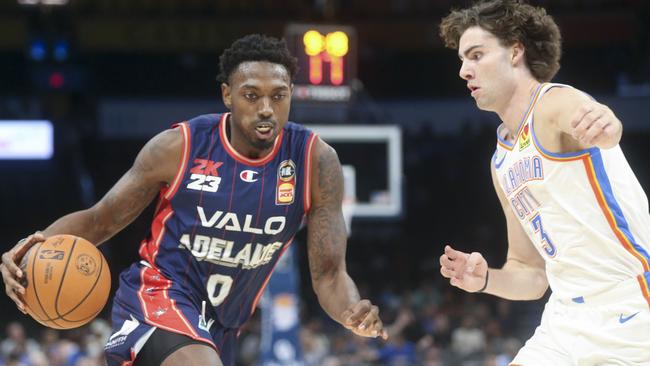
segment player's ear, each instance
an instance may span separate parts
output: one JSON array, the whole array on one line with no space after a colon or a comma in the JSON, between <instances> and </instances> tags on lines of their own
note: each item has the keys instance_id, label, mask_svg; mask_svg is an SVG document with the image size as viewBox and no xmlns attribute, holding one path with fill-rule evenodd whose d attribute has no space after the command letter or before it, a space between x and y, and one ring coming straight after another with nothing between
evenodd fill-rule
<instances>
[{"instance_id":1,"label":"player's ear","mask_svg":"<svg viewBox=\"0 0 650 366\"><path fill-rule=\"evenodd\" d=\"M525 49L522 43L518 42L517 42L512 45L510 49L511 57L511 64L514 66L522 62L524 62L524 59Z\"/></svg>"},{"instance_id":2,"label":"player's ear","mask_svg":"<svg viewBox=\"0 0 650 366\"><path fill-rule=\"evenodd\" d=\"M231 93L231 89L230 85L225 82L221 84L222 99L225 106L230 110L232 105Z\"/></svg>"}]
</instances>

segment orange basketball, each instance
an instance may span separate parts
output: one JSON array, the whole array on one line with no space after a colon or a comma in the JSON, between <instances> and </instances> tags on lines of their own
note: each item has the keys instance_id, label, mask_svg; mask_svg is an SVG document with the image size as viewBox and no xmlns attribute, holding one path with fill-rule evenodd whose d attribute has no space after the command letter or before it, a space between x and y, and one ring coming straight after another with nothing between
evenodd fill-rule
<instances>
[{"instance_id":1,"label":"orange basketball","mask_svg":"<svg viewBox=\"0 0 650 366\"><path fill-rule=\"evenodd\" d=\"M55 235L43 242L35 245L27 252L21 261L20 267L24 274L21 280L25 290L23 299L27 312L38 322L48 327L58 329L67 329L79 327L91 321L103 308L108 298L111 282L110 272L106 261L101 253L93 244L82 238L71 235Z\"/></svg>"}]
</instances>

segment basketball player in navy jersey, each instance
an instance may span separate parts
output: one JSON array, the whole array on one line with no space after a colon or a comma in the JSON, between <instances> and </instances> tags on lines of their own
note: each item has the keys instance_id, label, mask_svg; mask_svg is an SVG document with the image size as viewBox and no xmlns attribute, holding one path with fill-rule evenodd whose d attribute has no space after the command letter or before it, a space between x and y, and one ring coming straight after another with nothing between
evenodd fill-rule
<instances>
[{"instance_id":1,"label":"basketball player in navy jersey","mask_svg":"<svg viewBox=\"0 0 650 366\"><path fill-rule=\"evenodd\" d=\"M25 291L18 281L23 275L16 264L30 246L54 234L75 234L100 245L133 221L157 195L158 203L150 234L140 245L140 260L121 274L112 310L114 332L105 348L109 365L234 365L238 329L249 319L276 263L306 218L308 226L307 248L313 287L324 310L335 320L359 336L387 338L377 307L367 300L361 300L356 286L347 273L345 264L346 232L341 209L343 184L341 166L335 151L309 130L288 120L296 61L289 53L283 41L260 35L250 35L236 41L220 57L222 98L230 113L203 115L178 124L154 137L143 147L131 168L95 206L60 218L44 230L28 237L2 256L2 274L8 295L24 313L20 295Z\"/></svg>"},{"instance_id":2,"label":"basketball player in navy jersey","mask_svg":"<svg viewBox=\"0 0 650 366\"><path fill-rule=\"evenodd\" d=\"M491 161L492 181L506 217L508 240L507 260L501 268L491 268L479 252L466 253L447 246L440 258L441 273L452 285L469 292L482 292L513 300L531 300L541 298L550 286L552 292L539 325L533 336L518 353L511 365L535 366L612 365L650 365L650 220L647 197L621 150L622 123L610 109L576 88L549 82L558 70L561 48L559 27L543 8L531 6L520 0L492 0L478 2L467 8L452 11L441 23L441 34L447 46L456 49L461 62L459 75L465 81L479 109L496 112L503 122L497 129L496 150Z\"/></svg>"}]
</instances>

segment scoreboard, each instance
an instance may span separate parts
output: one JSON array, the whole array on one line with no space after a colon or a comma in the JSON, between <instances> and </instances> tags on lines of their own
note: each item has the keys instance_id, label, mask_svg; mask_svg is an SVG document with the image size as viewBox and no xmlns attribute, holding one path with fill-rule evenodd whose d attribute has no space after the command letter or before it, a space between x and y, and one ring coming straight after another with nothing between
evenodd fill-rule
<instances>
[{"instance_id":1,"label":"scoreboard","mask_svg":"<svg viewBox=\"0 0 650 366\"><path fill-rule=\"evenodd\" d=\"M357 38L356 33L352 27L335 25L291 24L286 28L285 35L289 49L298 60L299 69L294 81L294 100L330 102L348 102L352 95L352 86L357 75Z\"/></svg>"}]
</instances>

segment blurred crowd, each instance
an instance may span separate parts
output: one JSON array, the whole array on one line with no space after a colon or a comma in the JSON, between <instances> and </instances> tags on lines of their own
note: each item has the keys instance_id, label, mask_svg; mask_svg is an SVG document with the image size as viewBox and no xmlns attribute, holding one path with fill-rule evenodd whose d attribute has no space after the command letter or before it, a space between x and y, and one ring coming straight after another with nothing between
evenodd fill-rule
<instances>
[{"instance_id":1,"label":"blurred crowd","mask_svg":"<svg viewBox=\"0 0 650 366\"><path fill-rule=\"evenodd\" d=\"M0 342L0 365L13 366L95 366L104 365L103 346L110 335L111 329L108 322L98 318L88 325L74 330L60 331L43 327L35 328L34 334L29 334L22 323L18 321L9 322L5 330L5 336Z\"/></svg>"},{"instance_id":2,"label":"blurred crowd","mask_svg":"<svg viewBox=\"0 0 650 366\"><path fill-rule=\"evenodd\" d=\"M378 300L383 320L387 325L389 340L374 339L358 337L334 323L324 314L308 317L303 321L300 338L306 366L408 366L412 365L427 366L506 366L533 331L539 319L542 301L516 303L483 295L465 294L455 288L434 286L430 283L424 283L419 288L406 292L387 290L380 294ZM242 334L240 341L240 366L256 365L259 336L258 323L252 322Z\"/></svg>"},{"instance_id":3,"label":"blurred crowd","mask_svg":"<svg viewBox=\"0 0 650 366\"><path fill-rule=\"evenodd\" d=\"M435 366L507 366L535 326L541 310L541 302L517 303L497 299L487 295L465 294L453 288L424 283L419 288L406 292L387 290L377 296L389 334L388 341L358 337L334 323L323 313L304 310L300 338L306 366L405 366L410 365ZM110 335L110 326L106 320L98 318L88 325L74 330L58 331L42 327L34 327L26 330L22 322L14 321L5 326L5 334L0 343L0 366L91 366L104 365L103 346ZM238 366L258 366L260 346L259 310L253 319L245 326L240 337Z\"/></svg>"}]
</instances>

